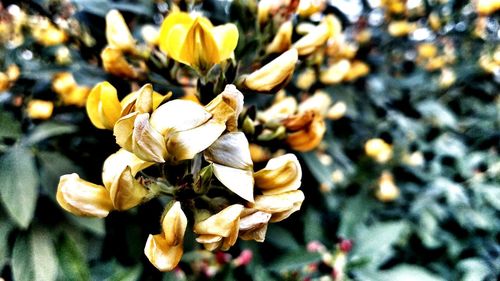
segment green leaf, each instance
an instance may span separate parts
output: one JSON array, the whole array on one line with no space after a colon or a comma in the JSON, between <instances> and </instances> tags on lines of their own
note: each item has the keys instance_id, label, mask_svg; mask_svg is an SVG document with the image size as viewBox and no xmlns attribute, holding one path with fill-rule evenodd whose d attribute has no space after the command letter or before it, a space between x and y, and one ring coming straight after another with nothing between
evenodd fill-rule
<instances>
[{"instance_id":1,"label":"green leaf","mask_svg":"<svg viewBox=\"0 0 500 281\"><path fill-rule=\"evenodd\" d=\"M364 221L371 211L373 206L372 200L367 195L362 193L351 199L346 204L342 209L341 215L342 215L339 228L339 235L349 238L350 237L354 237L358 228L362 226Z\"/></svg>"},{"instance_id":2,"label":"green leaf","mask_svg":"<svg viewBox=\"0 0 500 281\"><path fill-rule=\"evenodd\" d=\"M305 162L310 171L317 180L319 184L324 185L331 188L334 184L331 178L332 170L327 167L321 163L317 156L315 152L301 153L300 154Z\"/></svg>"},{"instance_id":3,"label":"green leaf","mask_svg":"<svg viewBox=\"0 0 500 281\"><path fill-rule=\"evenodd\" d=\"M62 154L58 152L38 151L36 154L40 164L40 178L41 184L45 191L49 194L51 198L55 200L58 185L60 176L65 174L76 173L82 176L82 169L76 165L72 161Z\"/></svg>"},{"instance_id":4,"label":"green leaf","mask_svg":"<svg viewBox=\"0 0 500 281\"><path fill-rule=\"evenodd\" d=\"M295 251L288 254L282 256L268 267L269 269L278 272L296 270L300 269L304 266L317 262L321 260L321 255L318 253L313 253L301 250L302 251Z\"/></svg>"},{"instance_id":5,"label":"green leaf","mask_svg":"<svg viewBox=\"0 0 500 281\"><path fill-rule=\"evenodd\" d=\"M304 222L304 238L306 242L315 241L315 240L319 241L323 241L324 237L324 235L322 225L321 215L319 212L312 208L308 208L306 212L305 211Z\"/></svg>"},{"instance_id":6,"label":"green leaf","mask_svg":"<svg viewBox=\"0 0 500 281\"><path fill-rule=\"evenodd\" d=\"M100 218L92 218L75 216L75 215L64 212L69 221L82 229L87 230L99 236L104 236L105 234L105 227L104 220Z\"/></svg>"},{"instance_id":7,"label":"green leaf","mask_svg":"<svg viewBox=\"0 0 500 281\"><path fill-rule=\"evenodd\" d=\"M5 220L3 216L0 219L0 268L2 268L5 263L7 258L8 258L9 247L8 238L10 233L13 228L13 226L10 222L10 221L6 219Z\"/></svg>"},{"instance_id":8,"label":"green leaf","mask_svg":"<svg viewBox=\"0 0 500 281\"><path fill-rule=\"evenodd\" d=\"M75 242L66 234L62 234L57 245L57 254L62 272L65 278L64 280L90 280L90 273L85 261L84 255L80 251Z\"/></svg>"},{"instance_id":9,"label":"green leaf","mask_svg":"<svg viewBox=\"0 0 500 281\"><path fill-rule=\"evenodd\" d=\"M55 280L57 276L58 265L53 243L49 232L43 229L35 228L32 232L26 235L22 235L17 238L14 245L12 256L12 269L15 281L48 280Z\"/></svg>"},{"instance_id":10,"label":"green leaf","mask_svg":"<svg viewBox=\"0 0 500 281\"><path fill-rule=\"evenodd\" d=\"M38 173L31 152L25 148L20 146L15 146L0 158L0 193L2 201L9 215L17 225L24 229L28 227L34 215L38 192Z\"/></svg>"},{"instance_id":11,"label":"green leaf","mask_svg":"<svg viewBox=\"0 0 500 281\"><path fill-rule=\"evenodd\" d=\"M9 113L5 111L0 111L0 139L5 138L12 138L17 139L20 137L21 133L21 124Z\"/></svg>"},{"instance_id":12,"label":"green leaf","mask_svg":"<svg viewBox=\"0 0 500 281\"><path fill-rule=\"evenodd\" d=\"M355 246L353 250L353 256L368 257L371 259L370 265L373 269L377 267L390 257L393 253L392 246L401 239L403 238L408 229L407 223L403 221L396 222L389 222L379 223L369 227L359 228L355 241Z\"/></svg>"},{"instance_id":13,"label":"green leaf","mask_svg":"<svg viewBox=\"0 0 500 281\"><path fill-rule=\"evenodd\" d=\"M301 248L291 233L287 230L282 227L278 226L274 224L269 225L266 237L266 241L281 249L288 250L297 250Z\"/></svg>"},{"instance_id":14,"label":"green leaf","mask_svg":"<svg viewBox=\"0 0 500 281\"><path fill-rule=\"evenodd\" d=\"M73 125L69 124L53 122L45 122L38 126L28 135L27 140L27 144L35 144L42 141L52 137L73 133L77 131L77 127Z\"/></svg>"}]
</instances>

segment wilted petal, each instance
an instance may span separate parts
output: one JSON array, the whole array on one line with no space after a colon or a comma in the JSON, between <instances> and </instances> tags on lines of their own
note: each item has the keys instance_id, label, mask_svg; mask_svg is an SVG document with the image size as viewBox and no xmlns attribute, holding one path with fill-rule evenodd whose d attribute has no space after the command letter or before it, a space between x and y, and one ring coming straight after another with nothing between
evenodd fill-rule
<instances>
[{"instance_id":1,"label":"wilted petal","mask_svg":"<svg viewBox=\"0 0 500 281\"><path fill-rule=\"evenodd\" d=\"M203 244L208 243L210 244L218 242L222 240L222 236L218 235L202 234L204 235L199 235L196 239L197 242Z\"/></svg>"},{"instance_id":2,"label":"wilted petal","mask_svg":"<svg viewBox=\"0 0 500 281\"><path fill-rule=\"evenodd\" d=\"M245 170L239 169L213 163L214 174L219 181L230 190L242 198L252 203L254 199L253 194L254 188L254 183L253 174L252 170Z\"/></svg>"},{"instance_id":3,"label":"wilted petal","mask_svg":"<svg viewBox=\"0 0 500 281\"><path fill-rule=\"evenodd\" d=\"M297 158L294 154L286 154L269 160L269 161L264 169L260 170L254 174L255 184L258 187L262 190L263 194L276 194L298 189L301 184L302 173L300 164Z\"/></svg>"},{"instance_id":4,"label":"wilted petal","mask_svg":"<svg viewBox=\"0 0 500 281\"><path fill-rule=\"evenodd\" d=\"M280 53L284 52L290 48L291 44L292 35L293 27L291 20L284 22L279 28L272 42L267 46L266 51L268 53Z\"/></svg>"},{"instance_id":5,"label":"wilted petal","mask_svg":"<svg viewBox=\"0 0 500 281\"><path fill-rule=\"evenodd\" d=\"M232 230L235 226L235 221L237 221L243 209L243 206L239 204L234 204L224 209L218 213L209 217L205 220L198 222L194 225L194 232L201 235L208 234L214 235L218 235L224 237L229 237Z\"/></svg>"},{"instance_id":6,"label":"wilted petal","mask_svg":"<svg viewBox=\"0 0 500 281\"><path fill-rule=\"evenodd\" d=\"M166 161L164 159L166 154L165 141L163 136L153 128L151 126L149 122L149 113L142 113L137 116L134 123L134 127L132 139L133 139L132 143L133 151L138 157L146 161L161 163Z\"/></svg>"},{"instance_id":7,"label":"wilted petal","mask_svg":"<svg viewBox=\"0 0 500 281\"><path fill-rule=\"evenodd\" d=\"M222 123L226 123L228 131L235 131L237 128L237 121L239 115L243 109L244 98L242 94L234 85L230 84L225 86L225 90L221 93L208 104L204 108L213 115L212 119Z\"/></svg>"},{"instance_id":8,"label":"wilted petal","mask_svg":"<svg viewBox=\"0 0 500 281\"><path fill-rule=\"evenodd\" d=\"M115 137L117 144L124 149L131 152L133 151L132 138L133 133L134 129L134 124L139 112L133 112L129 114L120 118L115 124L113 128L113 133Z\"/></svg>"},{"instance_id":9,"label":"wilted petal","mask_svg":"<svg viewBox=\"0 0 500 281\"><path fill-rule=\"evenodd\" d=\"M170 245L177 245L181 244L184 238L184 234L187 226L187 218L183 211L182 211L180 202L176 201L170 208L162 220L162 232L164 233L165 241Z\"/></svg>"},{"instance_id":10,"label":"wilted petal","mask_svg":"<svg viewBox=\"0 0 500 281\"><path fill-rule=\"evenodd\" d=\"M174 246L169 245L161 233L156 235L149 235L148 239L145 246L144 252L149 260L158 270L163 271L170 271L174 269L178 264L183 254L183 245L181 244Z\"/></svg>"},{"instance_id":11,"label":"wilted petal","mask_svg":"<svg viewBox=\"0 0 500 281\"><path fill-rule=\"evenodd\" d=\"M154 164L153 162L148 162L141 159L136 156L132 153L124 149L119 149L116 153L112 154L104 161L102 174L102 178L104 186L109 190L116 177L122 173L126 166L129 166L131 170L132 176L134 176L140 171Z\"/></svg>"},{"instance_id":12,"label":"wilted petal","mask_svg":"<svg viewBox=\"0 0 500 281\"><path fill-rule=\"evenodd\" d=\"M56 198L61 207L70 212L76 215L83 216L98 217L102 218L107 216L109 212L113 209L113 205L110 199L108 192L104 186L99 186L81 179L76 173L61 176L58 186Z\"/></svg>"},{"instance_id":13,"label":"wilted petal","mask_svg":"<svg viewBox=\"0 0 500 281\"><path fill-rule=\"evenodd\" d=\"M166 103L157 108L151 115L150 122L152 127L154 128L163 135L168 135L169 132L183 131L197 127L209 120L211 116L211 114L205 110L202 106L192 101L177 99Z\"/></svg>"},{"instance_id":14,"label":"wilted petal","mask_svg":"<svg viewBox=\"0 0 500 281\"><path fill-rule=\"evenodd\" d=\"M267 231L267 227L268 223L271 218L271 214L265 212L259 211L252 209L246 209L242 212L239 225L239 237L245 240L254 240L258 242L263 242Z\"/></svg>"},{"instance_id":15,"label":"wilted petal","mask_svg":"<svg viewBox=\"0 0 500 281\"><path fill-rule=\"evenodd\" d=\"M299 190L295 190L284 193L269 195L260 195L255 197L255 203L249 203L250 207L258 210L272 214L271 222L275 222L288 217L292 213L299 209L302 203L305 198L303 192Z\"/></svg>"}]
</instances>

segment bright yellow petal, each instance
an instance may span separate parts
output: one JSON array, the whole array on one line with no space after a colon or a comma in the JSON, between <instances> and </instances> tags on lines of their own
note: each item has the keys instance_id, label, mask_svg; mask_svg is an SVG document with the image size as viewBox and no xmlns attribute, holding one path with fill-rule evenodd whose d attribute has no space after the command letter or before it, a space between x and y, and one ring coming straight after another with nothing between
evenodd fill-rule
<instances>
[{"instance_id":1,"label":"bright yellow petal","mask_svg":"<svg viewBox=\"0 0 500 281\"><path fill-rule=\"evenodd\" d=\"M160 29L159 42L159 47L161 51L170 55L170 54L174 53L173 50L180 50L179 45L181 46L184 42L183 38L184 38L192 24L194 20L188 13L182 12L171 12L165 19L162 24ZM171 33L175 27L177 30L174 37ZM183 31L185 32L178 32Z\"/></svg>"},{"instance_id":2,"label":"bright yellow petal","mask_svg":"<svg viewBox=\"0 0 500 281\"><path fill-rule=\"evenodd\" d=\"M121 112L121 106L118 98L116 89L109 83L105 82L101 89L101 95L100 99L102 106L101 114L106 118L103 123L106 125L108 129L112 129L117 120L120 118Z\"/></svg>"},{"instance_id":3,"label":"bright yellow petal","mask_svg":"<svg viewBox=\"0 0 500 281\"><path fill-rule=\"evenodd\" d=\"M101 91L108 88L116 90L110 83L105 81L98 84L93 87L88 96L86 104L86 108L87 114L89 118L94 126L100 129L106 129L100 117L99 109L99 105L101 96Z\"/></svg>"},{"instance_id":4,"label":"bright yellow petal","mask_svg":"<svg viewBox=\"0 0 500 281\"><path fill-rule=\"evenodd\" d=\"M223 61L231 57L235 48L236 48L238 41L239 34L236 25L229 23L230 24L220 25L213 28L212 33L217 43L220 57L220 61Z\"/></svg>"},{"instance_id":5,"label":"bright yellow petal","mask_svg":"<svg viewBox=\"0 0 500 281\"><path fill-rule=\"evenodd\" d=\"M220 58L217 44L211 32L212 27L207 24L204 19L198 16L185 37L184 45L179 54L181 61L186 61L192 66L196 66L200 69L205 70L210 68L212 64L220 63Z\"/></svg>"}]
</instances>

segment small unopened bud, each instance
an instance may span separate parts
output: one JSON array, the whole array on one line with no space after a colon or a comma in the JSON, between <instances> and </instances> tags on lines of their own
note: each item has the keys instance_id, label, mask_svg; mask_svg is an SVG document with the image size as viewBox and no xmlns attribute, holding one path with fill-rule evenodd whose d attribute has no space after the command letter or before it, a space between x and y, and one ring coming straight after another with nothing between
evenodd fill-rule
<instances>
[{"instance_id":1,"label":"small unopened bud","mask_svg":"<svg viewBox=\"0 0 500 281\"><path fill-rule=\"evenodd\" d=\"M329 119L333 120L337 120L343 117L345 114L347 110L347 106L346 106L345 102L341 101L337 102L327 111L326 117Z\"/></svg>"},{"instance_id":2,"label":"small unopened bud","mask_svg":"<svg viewBox=\"0 0 500 281\"><path fill-rule=\"evenodd\" d=\"M370 157L374 159L378 162L380 163L384 163L391 159L392 157L393 152L392 150L392 146L387 143L383 140L378 138L368 140L365 144L365 153Z\"/></svg>"},{"instance_id":3,"label":"small unopened bud","mask_svg":"<svg viewBox=\"0 0 500 281\"><path fill-rule=\"evenodd\" d=\"M280 85L285 83L290 78L293 73L296 64L298 60L297 50L292 49L279 56L269 63L264 66L260 69L252 73L245 78L244 83L245 86L252 90L264 92L270 91Z\"/></svg>"},{"instance_id":4,"label":"small unopened bud","mask_svg":"<svg viewBox=\"0 0 500 281\"><path fill-rule=\"evenodd\" d=\"M233 264L237 267L241 266L245 266L249 264L252 260L253 256L253 252L251 250L247 249L246 249L241 252L241 253L237 258L233 260Z\"/></svg>"},{"instance_id":5,"label":"small unopened bud","mask_svg":"<svg viewBox=\"0 0 500 281\"><path fill-rule=\"evenodd\" d=\"M27 113L30 118L35 119L47 119L51 117L53 112L54 106L53 102L49 101L41 100L33 99L35 100L30 100L27 106Z\"/></svg>"},{"instance_id":6,"label":"small unopened bud","mask_svg":"<svg viewBox=\"0 0 500 281\"><path fill-rule=\"evenodd\" d=\"M109 46L124 52L133 50L135 46L135 41L132 36L128 27L123 17L119 11L113 9L107 13L106 18L106 38L108 42Z\"/></svg>"},{"instance_id":7,"label":"small unopened bud","mask_svg":"<svg viewBox=\"0 0 500 281\"><path fill-rule=\"evenodd\" d=\"M401 21L393 21L389 24L388 29L389 34L395 37L402 37L407 35L412 32L417 28L414 24L408 22L408 21L403 20Z\"/></svg>"},{"instance_id":8,"label":"small unopened bud","mask_svg":"<svg viewBox=\"0 0 500 281\"><path fill-rule=\"evenodd\" d=\"M381 176L379 180L377 189L375 193L375 195L380 201L384 202L388 202L393 201L398 198L400 193L399 188L395 185L394 180L392 174L386 171L384 171Z\"/></svg>"},{"instance_id":9,"label":"small unopened bud","mask_svg":"<svg viewBox=\"0 0 500 281\"><path fill-rule=\"evenodd\" d=\"M340 243L339 244L339 248L343 253L347 253L351 251L353 244L353 242L351 240L347 239L341 239Z\"/></svg>"}]
</instances>

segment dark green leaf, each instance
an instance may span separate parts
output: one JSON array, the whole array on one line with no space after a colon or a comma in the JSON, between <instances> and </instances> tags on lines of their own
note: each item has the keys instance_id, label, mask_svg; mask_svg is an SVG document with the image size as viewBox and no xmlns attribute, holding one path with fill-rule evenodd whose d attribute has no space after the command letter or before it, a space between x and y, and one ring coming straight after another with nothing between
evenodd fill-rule
<instances>
[{"instance_id":1,"label":"dark green leaf","mask_svg":"<svg viewBox=\"0 0 500 281\"><path fill-rule=\"evenodd\" d=\"M11 114L4 111L0 111L0 139L7 137L8 138L13 138L18 139L21 134L21 126L19 122L15 119L13 118Z\"/></svg>"},{"instance_id":2,"label":"dark green leaf","mask_svg":"<svg viewBox=\"0 0 500 281\"><path fill-rule=\"evenodd\" d=\"M85 260L84 255L80 251L75 242L66 234L62 234L57 245L57 254L62 272L66 280L73 280L77 281L82 280L90 280L90 273Z\"/></svg>"},{"instance_id":3,"label":"dark green leaf","mask_svg":"<svg viewBox=\"0 0 500 281\"><path fill-rule=\"evenodd\" d=\"M9 247L8 238L10 233L14 226L11 224L9 220L4 218L5 217L1 217L0 222L0 268L2 268L5 262L8 257Z\"/></svg>"},{"instance_id":4,"label":"dark green leaf","mask_svg":"<svg viewBox=\"0 0 500 281\"><path fill-rule=\"evenodd\" d=\"M319 241L323 241L324 237L321 215L319 212L312 208L308 208L306 212L305 211L304 226L304 238L306 242L314 241L315 240Z\"/></svg>"},{"instance_id":5,"label":"dark green leaf","mask_svg":"<svg viewBox=\"0 0 500 281\"><path fill-rule=\"evenodd\" d=\"M279 248L286 250L297 250L301 247L299 245L291 233L285 229L275 224L270 224L268 230L266 237L266 241L270 243Z\"/></svg>"},{"instance_id":6,"label":"dark green leaf","mask_svg":"<svg viewBox=\"0 0 500 281\"><path fill-rule=\"evenodd\" d=\"M0 158L0 192L3 203L10 217L22 228L27 228L33 217L36 205L38 190L38 175L31 152L22 146L15 146Z\"/></svg>"},{"instance_id":7,"label":"dark green leaf","mask_svg":"<svg viewBox=\"0 0 500 281\"><path fill-rule=\"evenodd\" d=\"M57 136L67 134L73 133L77 131L77 127L73 125L69 124L60 123L52 122L46 122L36 127L28 136L27 139L27 143L31 144L35 144L46 139Z\"/></svg>"},{"instance_id":8,"label":"dark green leaf","mask_svg":"<svg viewBox=\"0 0 500 281\"><path fill-rule=\"evenodd\" d=\"M42 151L38 151L36 155L39 160L40 166L40 177L41 185L50 196L51 198L55 199L55 197L60 176L65 174L76 173L82 176L82 169L69 159L65 156L57 152Z\"/></svg>"},{"instance_id":9,"label":"dark green leaf","mask_svg":"<svg viewBox=\"0 0 500 281\"><path fill-rule=\"evenodd\" d=\"M284 271L297 270L301 269L303 266L311 264L317 262L321 260L321 255L318 253L314 253L303 251L294 251L282 256L277 260L269 266L269 269L275 271L280 272Z\"/></svg>"}]
</instances>

